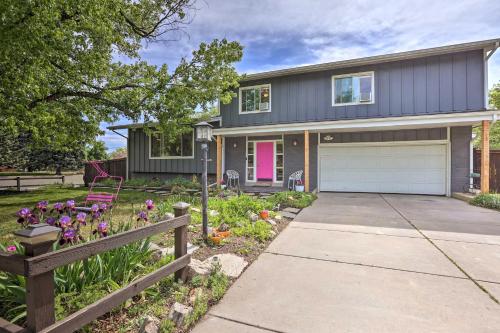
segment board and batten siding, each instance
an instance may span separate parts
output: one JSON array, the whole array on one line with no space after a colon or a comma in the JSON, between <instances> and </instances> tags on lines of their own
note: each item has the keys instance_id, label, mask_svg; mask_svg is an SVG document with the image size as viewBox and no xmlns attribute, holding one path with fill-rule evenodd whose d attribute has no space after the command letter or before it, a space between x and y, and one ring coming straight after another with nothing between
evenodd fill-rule
<instances>
[{"instance_id":1,"label":"board and batten siding","mask_svg":"<svg viewBox=\"0 0 500 333\"><path fill-rule=\"evenodd\" d=\"M201 155L201 143L195 142L194 150L194 158L190 159L149 159L149 138L142 129L129 129L128 133L129 159L129 171L131 174L144 173L164 173L187 174L198 174L202 172ZM215 142L209 142L209 152L208 173L216 173L216 146Z\"/></svg>"},{"instance_id":2,"label":"board and batten siding","mask_svg":"<svg viewBox=\"0 0 500 333\"><path fill-rule=\"evenodd\" d=\"M271 112L239 114L239 98L235 97L229 105L220 104L223 127L232 127L315 121L391 117L485 110L484 85L484 63L482 50L429 57L419 59L378 64L279 77L242 83L241 87L271 83ZM375 103L362 105L332 106L332 75L374 71L375 79Z\"/></svg>"}]
</instances>

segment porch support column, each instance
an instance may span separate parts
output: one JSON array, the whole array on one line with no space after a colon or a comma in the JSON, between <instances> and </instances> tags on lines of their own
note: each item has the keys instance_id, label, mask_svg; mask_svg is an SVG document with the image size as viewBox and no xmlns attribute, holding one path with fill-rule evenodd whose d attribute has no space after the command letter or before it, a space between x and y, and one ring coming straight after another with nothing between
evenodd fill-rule
<instances>
[{"instance_id":1,"label":"porch support column","mask_svg":"<svg viewBox=\"0 0 500 333\"><path fill-rule=\"evenodd\" d=\"M304 134L304 180L305 180L304 184L304 188L305 192L309 192L310 190L310 186L309 173L310 175L309 168L309 131L305 129Z\"/></svg>"},{"instance_id":2,"label":"porch support column","mask_svg":"<svg viewBox=\"0 0 500 333\"><path fill-rule=\"evenodd\" d=\"M481 184L481 192L485 193L489 193L489 180L490 160L489 137L489 131L490 125L489 121L482 121L482 135L481 158L481 178L480 176Z\"/></svg>"},{"instance_id":3,"label":"porch support column","mask_svg":"<svg viewBox=\"0 0 500 333\"><path fill-rule=\"evenodd\" d=\"M216 171L216 178L217 186L221 186L222 172L222 136L218 135L216 139L217 149Z\"/></svg>"}]
</instances>

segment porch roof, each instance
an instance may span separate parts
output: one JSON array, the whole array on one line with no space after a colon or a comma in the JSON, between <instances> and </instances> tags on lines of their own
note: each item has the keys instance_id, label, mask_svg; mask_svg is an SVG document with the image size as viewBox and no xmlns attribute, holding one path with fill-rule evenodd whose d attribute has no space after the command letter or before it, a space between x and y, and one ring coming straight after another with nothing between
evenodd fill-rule
<instances>
[{"instance_id":1,"label":"porch roof","mask_svg":"<svg viewBox=\"0 0 500 333\"><path fill-rule=\"evenodd\" d=\"M413 116L405 116L381 118L375 118L311 122L290 123L266 125L222 128L214 129L212 134L226 136L251 135L278 134L287 133L298 133L307 130L311 132L319 132L332 131L337 132L366 131L404 129L431 128L436 127L467 126L477 124L484 120L494 122L500 118L500 110L488 110L482 111L440 114Z\"/></svg>"}]
</instances>

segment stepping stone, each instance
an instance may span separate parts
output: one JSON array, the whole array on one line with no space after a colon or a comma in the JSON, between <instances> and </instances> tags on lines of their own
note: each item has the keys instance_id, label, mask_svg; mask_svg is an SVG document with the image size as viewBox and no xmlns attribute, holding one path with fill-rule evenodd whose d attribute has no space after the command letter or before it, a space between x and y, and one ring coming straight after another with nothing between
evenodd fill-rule
<instances>
[{"instance_id":1,"label":"stepping stone","mask_svg":"<svg viewBox=\"0 0 500 333\"><path fill-rule=\"evenodd\" d=\"M291 219L294 219L295 218L297 214L285 211L282 211L281 214L281 216Z\"/></svg>"},{"instance_id":2,"label":"stepping stone","mask_svg":"<svg viewBox=\"0 0 500 333\"><path fill-rule=\"evenodd\" d=\"M220 254L212 256L203 261L192 259L189 266L192 270L198 274L205 275L209 274L212 269L214 263L218 263L220 264L222 272L229 277L234 278L238 277L244 269L248 264L243 258L233 254Z\"/></svg>"},{"instance_id":3,"label":"stepping stone","mask_svg":"<svg viewBox=\"0 0 500 333\"><path fill-rule=\"evenodd\" d=\"M297 214L300 212L300 209L291 207L286 207L288 208L283 209L283 211L292 213Z\"/></svg>"}]
</instances>

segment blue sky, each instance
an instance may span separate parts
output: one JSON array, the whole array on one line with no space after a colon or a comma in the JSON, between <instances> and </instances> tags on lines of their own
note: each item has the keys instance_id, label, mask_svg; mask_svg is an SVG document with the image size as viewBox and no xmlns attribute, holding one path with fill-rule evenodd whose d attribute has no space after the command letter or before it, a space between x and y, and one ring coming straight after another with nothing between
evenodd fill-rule
<instances>
[{"instance_id":1,"label":"blue sky","mask_svg":"<svg viewBox=\"0 0 500 333\"><path fill-rule=\"evenodd\" d=\"M446 0L379 1L295 0L206 0L196 2L196 10L191 13L192 22L177 37L179 41L150 43L141 51L141 57L151 63L159 65L166 63L173 69L182 57L187 57L203 41L208 42L215 38L225 38L238 41L245 47L242 61L235 66L240 73L247 73L375 55L500 37L500 1ZM500 50L489 61L489 85L500 81ZM108 130L101 138L110 151L126 145L125 139ZM114 124L127 124L130 120L122 119ZM110 124L101 124L103 129Z\"/></svg>"}]
</instances>

